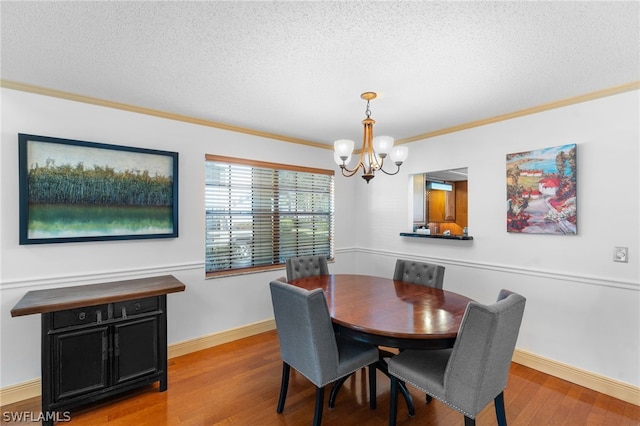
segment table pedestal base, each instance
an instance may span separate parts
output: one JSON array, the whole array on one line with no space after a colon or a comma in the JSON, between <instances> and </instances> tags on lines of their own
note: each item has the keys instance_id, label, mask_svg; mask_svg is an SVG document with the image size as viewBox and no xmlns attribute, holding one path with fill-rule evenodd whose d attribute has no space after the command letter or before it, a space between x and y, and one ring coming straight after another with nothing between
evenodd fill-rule
<instances>
[{"instance_id":1,"label":"table pedestal base","mask_svg":"<svg viewBox=\"0 0 640 426\"><path fill-rule=\"evenodd\" d=\"M412 397L403 381L398 381L399 389L403 396L407 404L408 414L412 418L415 414L415 409ZM333 409L335 405L335 400L340 389L344 383L351 375L340 378L335 382L331 389L328 407L329 409ZM379 351L379 360L376 365L377 369L384 373L389 378L388 367L385 358L389 358L395 355L394 353L381 349ZM375 395L370 395L370 408L375 409L376 400ZM426 402L431 402L428 398ZM371 380L370 376L369 380Z\"/></svg>"}]
</instances>

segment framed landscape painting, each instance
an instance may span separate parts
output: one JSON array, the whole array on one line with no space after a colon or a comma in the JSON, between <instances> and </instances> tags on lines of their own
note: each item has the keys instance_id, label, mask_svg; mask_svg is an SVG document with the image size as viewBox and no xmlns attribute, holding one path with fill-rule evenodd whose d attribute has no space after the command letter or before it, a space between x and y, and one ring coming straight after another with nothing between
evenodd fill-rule
<instances>
[{"instance_id":1,"label":"framed landscape painting","mask_svg":"<svg viewBox=\"0 0 640 426\"><path fill-rule=\"evenodd\" d=\"M19 134L19 176L20 244L32 244L95 241L159 238L176 238L178 234L178 153L165 151L25 134Z\"/></svg>"},{"instance_id":2,"label":"framed landscape painting","mask_svg":"<svg viewBox=\"0 0 640 426\"><path fill-rule=\"evenodd\" d=\"M507 201L507 231L517 233L548 234L577 234L577 177L576 144L565 145L506 155Z\"/></svg>"}]
</instances>

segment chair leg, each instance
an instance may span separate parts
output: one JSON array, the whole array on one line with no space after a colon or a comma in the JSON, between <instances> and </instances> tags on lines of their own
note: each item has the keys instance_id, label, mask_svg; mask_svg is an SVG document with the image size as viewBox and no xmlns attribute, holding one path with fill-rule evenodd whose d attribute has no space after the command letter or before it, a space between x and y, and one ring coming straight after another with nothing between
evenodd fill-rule
<instances>
[{"instance_id":1,"label":"chair leg","mask_svg":"<svg viewBox=\"0 0 640 426\"><path fill-rule=\"evenodd\" d=\"M494 398L494 403L497 420L499 426L507 426L506 415L504 403L504 393L502 392Z\"/></svg>"},{"instance_id":2,"label":"chair leg","mask_svg":"<svg viewBox=\"0 0 640 426\"><path fill-rule=\"evenodd\" d=\"M322 418L322 414L324 401L324 387L316 387L315 407L314 411L314 415L313 426L320 426Z\"/></svg>"},{"instance_id":3,"label":"chair leg","mask_svg":"<svg viewBox=\"0 0 640 426\"><path fill-rule=\"evenodd\" d=\"M475 426L476 422L475 423L475 419L470 418L466 416L465 417L465 426Z\"/></svg>"},{"instance_id":4,"label":"chair leg","mask_svg":"<svg viewBox=\"0 0 640 426\"><path fill-rule=\"evenodd\" d=\"M377 405L377 399L376 378L376 374L377 370L376 363L375 363L368 366L369 380L369 387L370 405L370 409L375 409Z\"/></svg>"},{"instance_id":5,"label":"chair leg","mask_svg":"<svg viewBox=\"0 0 640 426\"><path fill-rule=\"evenodd\" d=\"M390 401L389 422L389 426L395 426L396 424L397 413L398 395L398 379L394 376L390 376Z\"/></svg>"},{"instance_id":6,"label":"chair leg","mask_svg":"<svg viewBox=\"0 0 640 426\"><path fill-rule=\"evenodd\" d=\"M377 362L368 366L369 380L370 409L375 409L377 405L376 396L376 368ZM335 406L335 401L337 397L338 392L341 388L344 383L351 375L349 375L341 378L336 381L332 386L330 393L328 408L333 410Z\"/></svg>"},{"instance_id":7,"label":"chair leg","mask_svg":"<svg viewBox=\"0 0 640 426\"><path fill-rule=\"evenodd\" d=\"M335 405L335 400L339 391L344 383L351 375L347 375L339 379L333 383L330 394L329 403L328 405L329 409L333 409Z\"/></svg>"},{"instance_id":8,"label":"chair leg","mask_svg":"<svg viewBox=\"0 0 640 426\"><path fill-rule=\"evenodd\" d=\"M278 404L277 409L277 413L282 413L284 408L288 387L290 371L290 367L287 363L283 362L282 377L281 382L281 386Z\"/></svg>"}]
</instances>

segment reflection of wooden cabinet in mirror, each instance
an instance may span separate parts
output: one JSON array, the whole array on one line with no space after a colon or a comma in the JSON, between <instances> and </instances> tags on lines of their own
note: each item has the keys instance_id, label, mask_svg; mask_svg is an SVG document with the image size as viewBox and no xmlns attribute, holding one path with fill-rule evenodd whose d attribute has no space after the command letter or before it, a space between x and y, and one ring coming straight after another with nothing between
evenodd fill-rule
<instances>
[{"instance_id":1,"label":"reflection of wooden cabinet in mirror","mask_svg":"<svg viewBox=\"0 0 640 426\"><path fill-rule=\"evenodd\" d=\"M452 189L448 190L427 189L427 208L428 226L432 234L441 234L448 230L451 234L458 235L463 234L463 228L467 226L466 197L466 181L458 182L445 182Z\"/></svg>"},{"instance_id":2,"label":"reflection of wooden cabinet in mirror","mask_svg":"<svg viewBox=\"0 0 640 426\"><path fill-rule=\"evenodd\" d=\"M467 193L468 181L460 181L456 182L455 199L456 197L455 214L455 221L459 226L463 227L468 227L468 208Z\"/></svg>"},{"instance_id":3,"label":"reflection of wooden cabinet in mirror","mask_svg":"<svg viewBox=\"0 0 640 426\"><path fill-rule=\"evenodd\" d=\"M429 184L433 184L427 180L427 209L429 222L459 222L457 216L461 213L466 222L466 181L435 183L447 189L435 189L439 186ZM460 209L458 206L460 203Z\"/></svg>"},{"instance_id":4,"label":"reflection of wooden cabinet in mirror","mask_svg":"<svg viewBox=\"0 0 640 426\"><path fill-rule=\"evenodd\" d=\"M427 208L428 226L431 234L441 234L448 231L453 235L463 235L463 228L467 227L467 181L459 181L457 182L446 182L451 185L451 191L427 189Z\"/></svg>"},{"instance_id":5,"label":"reflection of wooden cabinet in mirror","mask_svg":"<svg viewBox=\"0 0 640 426\"><path fill-rule=\"evenodd\" d=\"M453 186L452 191L447 191L445 195L444 218L444 222L454 222L456 215L456 202L455 183L452 183Z\"/></svg>"},{"instance_id":6,"label":"reflection of wooden cabinet in mirror","mask_svg":"<svg viewBox=\"0 0 640 426\"><path fill-rule=\"evenodd\" d=\"M466 177L466 168L431 173L414 175L413 180L413 219L414 227L428 227L431 235L437 235L448 231L453 235L462 235L468 224L468 210L467 197L468 181L459 177Z\"/></svg>"},{"instance_id":7,"label":"reflection of wooden cabinet in mirror","mask_svg":"<svg viewBox=\"0 0 640 426\"><path fill-rule=\"evenodd\" d=\"M428 222L436 222L455 221L455 191L448 191L431 189L427 189L427 197L426 195L427 202Z\"/></svg>"}]
</instances>

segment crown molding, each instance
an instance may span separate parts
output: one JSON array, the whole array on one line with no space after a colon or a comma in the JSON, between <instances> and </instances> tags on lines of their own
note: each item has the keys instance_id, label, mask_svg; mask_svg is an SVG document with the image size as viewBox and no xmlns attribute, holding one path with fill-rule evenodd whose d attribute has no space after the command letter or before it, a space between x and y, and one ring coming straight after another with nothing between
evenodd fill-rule
<instances>
[{"instance_id":1,"label":"crown molding","mask_svg":"<svg viewBox=\"0 0 640 426\"><path fill-rule=\"evenodd\" d=\"M111 108L153 116L161 118L210 127L272 139L324 149L333 149L333 146L307 140L285 136L198 118L111 101L18 82L0 79L0 87L31 93ZM548 103L514 112L461 124L414 136L397 140L396 144L403 144L469 129L554 109L640 89L640 80L600 90L586 94Z\"/></svg>"},{"instance_id":2,"label":"crown molding","mask_svg":"<svg viewBox=\"0 0 640 426\"><path fill-rule=\"evenodd\" d=\"M622 93L640 89L640 80L577 96L568 98L513 112L449 127L403 139L396 141L397 144L401 144L434 137L495 123L554 109L589 101Z\"/></svg>"},{"instance_id":3,"label":"crown molding","mask_svg":"<svg viewBox=\"0 0 640 426\"><path fill-rule=\"evenodd\" d=\"M0 87L46 96L116 109L177 121L246 134L319 148L330 149L327 145L320 143L262 131L227 124L163 111L122 103L86 96L58 90L12 81L0 79Z\"/></svg>"}]
</instances>

